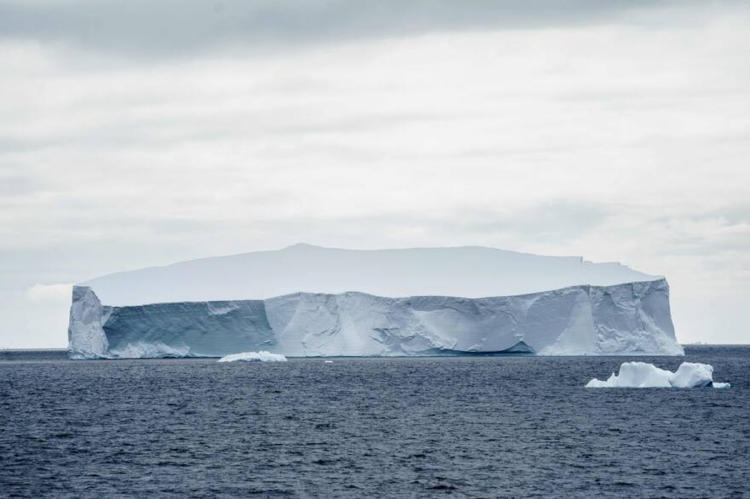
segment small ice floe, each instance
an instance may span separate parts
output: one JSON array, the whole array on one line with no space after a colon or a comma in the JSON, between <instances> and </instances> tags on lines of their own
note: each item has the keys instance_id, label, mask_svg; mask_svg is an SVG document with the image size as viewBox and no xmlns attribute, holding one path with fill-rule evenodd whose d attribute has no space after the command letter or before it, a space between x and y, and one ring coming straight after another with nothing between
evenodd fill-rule
<instances>
[{"instance_id":1,"label":"small ice floe","mask_svg":"<svg viewBox=\"0 0 750 499\"><path fill-rule=\"evenodd\" d=\"M658 368L652 364L641 362L626 362L621 364L619 374L614 373L605 381L593 379L587 383L586 388L689 388L702 387L729 388L731 384L727 383L712 382L713 368L710 364L683 362L675 372Z\"/></svg>"},{"instance_id":2,"label":"small ice floe","mask_svg":"<svg viewBox=\"0 0 750 499\"><path fill-rule=\"evenodd\" d=\"M326 360L325 359L324 363L330 364L334 362L331 360Z\"/></svg>"},{"instance_id":3,"label":"small ice floe","mask_svg":"<svg viewBox=\"0 0 750 499\"><path fill-rule=\"evenodd\" d=\"M274 354L267 351L259 351L257 352L245 352L227 355L219 359L218 362L232 362L236 361L259 362L286 362L287 358L282 354Z\"/></svg>"}]
</instances>

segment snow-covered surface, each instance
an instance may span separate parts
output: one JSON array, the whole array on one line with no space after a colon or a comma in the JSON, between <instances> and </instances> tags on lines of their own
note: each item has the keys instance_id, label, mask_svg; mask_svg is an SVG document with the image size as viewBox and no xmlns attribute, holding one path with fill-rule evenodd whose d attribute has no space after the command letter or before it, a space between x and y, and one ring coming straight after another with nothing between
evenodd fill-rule
<instances>
[{"instance_id":1,"label":"snow-covered surface","mask_svg":"<svg viewBox=\"0 0 750 499\"><path fill-rule=\"evenodd\" d=\"M543 355L680 355L684 353L675 338L669 310L668 285L663 279L603 287L585 285L522 295L471 299L445 296L381 297L354 291L338 294L298 293L261 300L246 300L168 303L120 307L102 306L91 288L75 287L69 332L71 356L75 358L92 358L168 356L180 351L186 356L222 356L236 352L264 350L290 356L345 356L426 355L463 353L528 352Z\"/></svg>"},{"instance_id":2,"label":"snow-covered surface","mask_svg":"<svg viewBox=\"0 0 750 499\"><path fill-rule=\"evenodd\" d=\"M384 297L432 296L457 296L473 298L526 294L585 284L603 286L659 279L616 263L589 263L578 257L541 256L483 247L428 248L377 250L352 250L327 248L298 244L284 249L202 259L108 275L93 279L81 284L91 287L105 304L116 306L162 303L257 299L271 298L299 292L337 294L353 291Z\"/></svg>"},{"instance_id":3,"label":"snow-covered surface","mask_svg":"<svg viewBox=\"0 0 750 499\"><path fill-rule=\"evenodd\" d=\"M267 351L259 351L257 352L245 352L227 355L219 359L218 362L233 362L237 361L260 362L285 362L288 360L284 355L271 353Z\"/></svg>"},{"instance_id":4,"label":"snow-covered surface","mask_svg":"<svg viewBox=\"0 0 750 499\"><path fill-rule=\"evenodd\" d=\"M650 363L638 362L626 362L621 364L618 375L614 373L605 381L593 379L585 386L589 388L689 388L713 386L715 388L730 388L730 383L723 383L713 382L713 368L710 364L683 362L675 372L659 368Z\"/></svg>"}]
</instances>

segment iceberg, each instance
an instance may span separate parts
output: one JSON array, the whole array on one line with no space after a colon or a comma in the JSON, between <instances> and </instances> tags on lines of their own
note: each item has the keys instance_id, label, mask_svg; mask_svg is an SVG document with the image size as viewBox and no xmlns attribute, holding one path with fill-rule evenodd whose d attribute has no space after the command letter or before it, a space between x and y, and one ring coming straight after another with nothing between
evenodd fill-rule
<instances>
[{"instance_id":1,"label":"iceberg","mask_svg":"<svg viewBox=\"0 0 750 499\"><path fill-rule=\"evenodd\" d=\"M594 379L590 380L586 386L588 388L693 388L700 387L729 388L731 384L713 382L713 368L710 364L683 362L675 372L659 368L650 363L638 362L626 362L621 364L618 375L614 373L605 381Z\"/></svg>"},{"instance_id":2,"label":"iceberg","mask_svg":"<svg viewBox=\"0 0 750 499\"><path fill-rule=\"evenodd\" d=\"M667 282L662 279L603 287L585 285L523 295L480 298L429 296L394 298L351 292L339 294L299 293L262 300L163 303L137 306L104 306L91 288L76 286L68 331L71 358L108 358L165 356L180 352L185 356L221 357L235 352L264 350L288 356L382 356L529 353L544 355L683 355L683 350L676 341L669 311Z\"/></svg>"},{"instance_id":3,"label":"iceberg","mask_svg":"<svg viewBox=\"0 0 750 499\"><path fill-rule=\"evenodd\" d=\"M103 276L75 286L70 310L69 349L71 358L221 357L238 352L263 351L290 356L365 356L507 354L565 355L683 355L683 350L676 340L670 313L668 283L661 277L644 274L617 263L590 263L579 257L541 256L480 247L399 249L395 250L343 250L300 244L279 250L203 259Z\"/></svg>"},{"instance_id":4,"label":"iceberg","mask_svg":"<svg viewBox=\"0 0 750 499\"><path fill-rule=\"evenodd\" d=\"M256 362L286 362L287 358L283 355L279 354L275 354L265 351L260 351L256 352L245 352L227 355L219 359L218 362L233 362L237 361Z\"/></svg>"}]
</instances>

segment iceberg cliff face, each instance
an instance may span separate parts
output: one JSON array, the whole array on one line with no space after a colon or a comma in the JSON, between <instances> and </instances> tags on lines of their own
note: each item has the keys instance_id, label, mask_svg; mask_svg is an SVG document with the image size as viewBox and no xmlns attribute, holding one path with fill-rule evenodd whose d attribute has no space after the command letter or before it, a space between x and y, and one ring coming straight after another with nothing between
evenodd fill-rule
<instances>
[{"instance_id":1,"label":"iceberg cliff face","mask_svg":"<svg viewBox=\"0 0 750 499\"><path fill-rule=\"evenodd\" d=\"M439 296L383 297L357 292L335 294L298 293L261 300L186 302L114 307L102 306L92 288L80 286L74 288L69 331L70 352L73 358L110 358L184 356L219 356L246 351L264 350L289 356L343 356L424 355L464 353L528 352L543 355L610 355L631 354L680 355L684 353L676 340L670 315L668 285L664 279L607 286L573 286L551 291L504 297L466 298Z\"/></svg>"},{"instance_id":2,"label":"iceberg cliff face","mask_svg":"<svg viewBox=\"0 0 750 499\"><path fill-rule=\"evenodd\" d=\"M107 356L109 348L107 337L103 329L103 324L107 321L108 311L101 304L95 293L89 287L74 286L72 294L72 303L70 311L69 327L68 332L70 358L81 359L98 358Z\"/></svg>"}]
</instances>

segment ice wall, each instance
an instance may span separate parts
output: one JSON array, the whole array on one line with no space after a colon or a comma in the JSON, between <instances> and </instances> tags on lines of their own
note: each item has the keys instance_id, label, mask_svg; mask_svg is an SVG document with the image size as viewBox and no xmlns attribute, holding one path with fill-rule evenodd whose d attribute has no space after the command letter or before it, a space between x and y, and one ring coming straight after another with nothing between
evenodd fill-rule
<instances>
[{"instance_id":1,"label":"ice wall","mask_svg":"<svg viewBox=\"0 0 750 499\"><path fill-rule=\"evenodd\" d=\"M289 356L339 356L428 355L439 353L483 353L526 350L543 355L575 355L634 354L679 355L684 353L675 338L669 307L669 290L665 279L608 286L573 286L551 291L512 296L481 298L464 298L440 296L420 296L393 298L354 292L336 294L298 293L261 300L247 300L169 303L118 307L103 307L91 288L78 286L74 290L69 332L71 356L76 357L219 356L245 351L264 350Z\"/></svg>"},{"instance_id":2,"label":"ice wall","mask_svg":"<svg viewBox=\"0 0 750 499\"><path fill-rule=\"evenodd\" d=\"M72 294L72 302L70 310L69 327L68 332L69 350L71 358L79 359L100 358L108 355L109 345L103 326L108 317L109 310L105 310L93 290L87 287L74 286Z\"/></svg>"}]
</instances>

